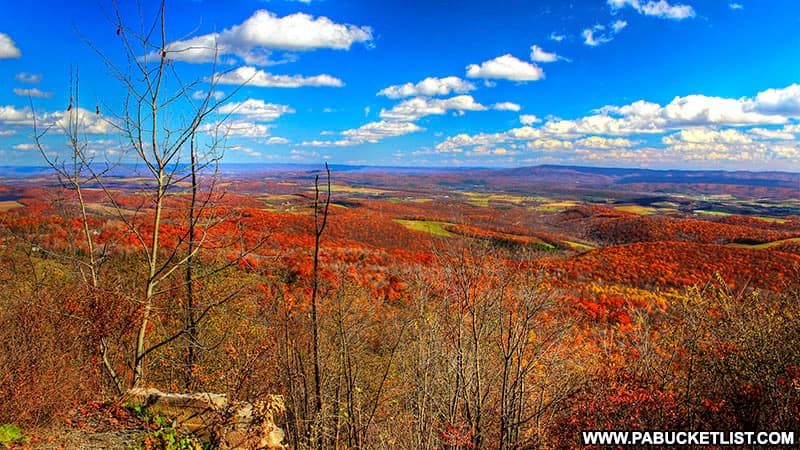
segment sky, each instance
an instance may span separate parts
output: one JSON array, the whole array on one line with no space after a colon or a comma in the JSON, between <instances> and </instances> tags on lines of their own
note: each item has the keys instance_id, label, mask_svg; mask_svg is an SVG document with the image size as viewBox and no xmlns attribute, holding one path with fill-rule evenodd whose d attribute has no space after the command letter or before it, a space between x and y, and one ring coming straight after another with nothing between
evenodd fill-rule
<instances>
[{"instance_id":1,"label":"sky","mask_svg":"<svg viewBox=\"0 0 800 450\"><path fill-rule=\"evenodd\" d=\"M186 97L168 107L169 118L179 118L208 93L225 101L208 117L201 131L224 130L226 163L322 163L395 166L510 167L549 164L665 169L800 170L800 2L793 0L252 0L166 0L166 54L173 77L167 87L189 86ZM62 158L69 152L61 129L70 117L80 118L82 141L97 159L136 159L117 130L126 92L112 67L125 68L130 62L159 60L157 51L136 47L128 60L123 43L155 19L159 2L119 0L116 6L126 27L118 33L114 4L106 0L21 2L0 0L0 165L40 165L44 160L33 140L33 123L48 131L40 142L50 158ZM161 45L158 32L150 42Z\"/></svg>"}]
</instances>

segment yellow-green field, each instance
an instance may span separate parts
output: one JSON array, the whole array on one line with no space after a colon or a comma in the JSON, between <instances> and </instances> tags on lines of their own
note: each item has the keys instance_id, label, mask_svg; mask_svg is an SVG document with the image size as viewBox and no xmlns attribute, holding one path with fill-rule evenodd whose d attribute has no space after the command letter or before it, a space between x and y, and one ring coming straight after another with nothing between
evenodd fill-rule
<instances>
[{"instance_id":1,"label":"yellow-green field","mask_svg":"<svg viewBox=\"0 0 800 450\"><path fill-rule=\"evenodd\" d=\"M643 206L637 205L622 205L614 208L615 210L642 215L650 215L659 212L659 209L652 207Z\"/></svg>"},{"instance_id":2,"label":"yellow-green field","mask_svg":"<svg viewBox=\"0 0 800 450\"><path fill-rule=\"evenodd\" d=\"M477 192L463 192L462 194L468 198L468 202L476 206L485 207L489 207L490 201L503 201L518 204L531 200L529 197L505 194L481 193Z\"/></svg>"},{"instance_id":3,"label":"yellow-green field","mask_svg":"<svg viewBox=\"0 0 800 450\"><path fill-rule=\"evenodd\" d=\"M453 233L447 231L445 227L452 224L442 222L419 220L415 220L395 219L395 221L411 230L429 233L433 235L447 237L453 236Z\"/></svg>"},{"instance_id":4,"label":"yellow-green field","mask_svg":"<svg viewBox=\"0 0 800 450\"><path fill-rule=\"evenodd\" d=\"M718 211L695 210L694 210L693 212L696 214L708 215L721 216L727 216L731 215L730 213Z\"/></svg>"},{"instance_id":5,"label":"yellow-green field","mask_svg":"<svg viewBox=\"0 0 800 450\"><path fill-rule=\"evenodd\" d=\"M551 202L545 203L538 205L535 209L539 211L548 212L556 212L579 205L577 201L559 201L557 202Z\"/></svg>"},{"instance_id":6,"label":"yellow-green field","mask_svg":"<svg viewBox=\"0 0 800 450\"><path fill-rule=\"evenodd\" d=\"M759 244L752 244L754 245L746 244L728 244L728 246L733 247L755 249L767 249L786 243L800 243L800 238L790 238L787 239Z\"/></svg>"},{"instance_id":7,"label":"yellow-green field","mask_svg":"<svg viewBox=\"0 0 800 450\"><path fill-rule=\"evenodd\" d=\"M577 242L569 241L562 241L566 244L576 249L581 250L593 250L594 248L595 247L589 245Z\"/></svg>"},{"instance_id":8,"label":"yellow-green field","mask_svg":"<svg viewBox=\"0 0 800 450\"><path fill-rule=\"evenodd\" d=\"M379 195L394 191L391 191L373 188L369 188L355 187L346 185L332 184L330 189L334 192L342 192L359 193L373 195Z\"/></svg>"},{"instance_id":9,"label":"yellow-green field","mask_svg":"<svg viewBox=\"0 0 800 450\"><path fill-rule=\"evenodd\" d=\"M12 200L10 201L0 201L0 211L8 211L15 208L23 207L25 206L21 203L17 201Z\"/></svg>"}]
</instances>

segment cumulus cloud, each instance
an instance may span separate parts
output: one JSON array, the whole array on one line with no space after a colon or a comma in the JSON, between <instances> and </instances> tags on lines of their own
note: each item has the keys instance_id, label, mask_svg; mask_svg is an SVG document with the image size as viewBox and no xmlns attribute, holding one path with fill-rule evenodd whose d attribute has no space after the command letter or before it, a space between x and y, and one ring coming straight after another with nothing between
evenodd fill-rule
<instances>
[{"instance_id":1,"label":"cumulus cloud","mask_svg":"<svg viewBox=\"0 0 800 450\"><path fill-rule=\"evenodd\" d=\"M744 9L744 6L741 4L733 2L732 2L730 3L729 4L729 8L735 10L739 10Z\"/></svg>"},{"instance_id":2,"label":"cumulus cloud","mask_svg":"<svg viewBox=\"0 0 800 450\"><path fill-rule=\"evenodd\" d=\"M342 135L352 140L360 142L376 142L387 137L399 136L416 132L423 130L418 125L411 123L400 123L384 121L379 121L366 124L356 129L343 131Z\"/></svg>"},{"instance_id":3,"label":"cumulus cloud","mask_svg":"<svg viewBox=\"0 0 800 450\"><path fill-rule=\"evenodd\" d=\"M525 125L530 125L541 122L541 119L534 115L526 114L522 114L524 115L520 115L520 122Z\"/></svg>"},{"instance_id":4,"label":"cumulus cloud","mask_svg":"<svg viewBox=\"0 0 800 450\"><path fill-rule=\"evenodd\" d=\"M608 149L634 147L638 142L623 138L608 138L600 136L591 136L575 141L576 146L599 149Z\"/></svg>"},{"instance_id":5,"label":"cumulus cloud","mask_svg":"<svg viewBox=\"0 0 800 450\"><path fill-rule=\"evenodd\" d=\"M332 141L313 141L305 142L301 145L324 147L333 146L338 147L353 146L365 143L376 143L383 139L412 133L424 130L414 123L408 122L399 122L382 120L377 122L372 122L355 129L351 129L341 132L343 139Z\"/></svg>"},{"instance_id":6,"label":"cumulus cloud","mask_svg":"<svg viewBox=\"0 0 800 450\"><path fill-rule=\"evenodd\" d=\"M520 111L521 107L520 105L512 102L499 102L492 105L492 109L497 110L508 111L512 111L516 112Z\"/></svg>"},{"instance_id":7,"label":"cumulus cloud","mask_svg":"<svg viewBox=\"0 0 800 450\"><path fill-rule=\"evenodd\" d=\"M259 142L266 145L268 145L287 144L291 142L289 139L283 137L273 136L265 140Z\"/></svg>"},{"instance_id":8,"label":"cumulus cloud","mask_svg":"<svg viewBox=\"0 0 800 450\"><path fill-rule=\"evenodd\" d=\"M15 80L16 80L22 83L33 84L37 84L41 82L42 78L42 74L36 74L24 72L20 72L15 76Z\"/></svg>"},{"instance_id":9,"label":"cumulus cloud","mask_svg":"<svg viewBox=\"0 0 800 450\"><path fill-rule=\"evenodd\" d=\"M790 131L791 129L787 127L783 129L776 129L756 128L752 128L747 131L749 135L755 139L770 140L795 140L795 135Z\"/></svg>"},{"instance_id":10,"label":"cumulus cloud","mask_svg":"<svg viewBox=\"0 0 800 450\"><path fill-rule=\"evenodd\" d=\"M523 147L530 151L543 152L548 152L550 153L558 151L564 151L573 149L575 145L573 142L566 140L550 138L544 138L542 139L537 139L527 142Z\"/></svg>"},{"instance_id":11,"label":"cumulus cloud","mask_svg":"<svg viewBox=\"0 0 800 450\"><path fill-rule=\"evenodd\" d=\"M272 121L285 114L290 114L296 111L287 105L267 103L260 99L254 99L250 98L242 102L233 102L225 104L219 108L219 112L223 114L233 114L244 117L251 120L265 122Z\"/></svg>"},{"instance_id":12,"label":"cumulus cloud","mask_svg":"<svg viewBox=\"0 0 800 450\"><path fill-rule=\"evenodd\" d=\"M21 57L21 53L16 44L11 38L10 36L4 33L0 33L0 59L15 58Z\"/></svg>"},{"instance_id":13,"label":"cumulus cloud","mask_svg":"<svg viewBox=\"0 0 800 450\"><path fill-rule=\"evenodd\" d=\"M468 95L460 95L446 99L434 99L418 97L404 101L394 107L390 110L381 110L380 117L385 120L402 121L413 121L425 116L432 115L442 115L452 110L458 113L462 113L466 111L483 111L488 108L476 102L472 96Z\"/></svg>"},{"instance_id":14,"label":"cumulus cloud","mask_svg":"<svg viewBox=\"0 0 800 450\"><path fill-rule=\"evenodd\" d=\"M54 95L49 92L42 91L36 88L14 88L13 91L15 95L26 97L46 98L50 98Z\"/></svg>"},{"instance_id":15,"label":"cumulus cloud","mask_svg":"<svg viewBox=\"0 0 800 450\"><path fill-rule=\"evenodd\" d=\"M296 51L308 51L325 48L330 49L347 50L355 43L372 41L372 31L370 27L336 23L326 17L316 17L303 13L296 13L283 17L279 17L270 11L258 10L240 25L236 25L219 33L206 34L189 39L170 43L167 48L169 58L194 63L209 62L222 55L234 55L242 59L246 64L265 65L271 64L269 59L272 50Z\"/></svg>"},{"instance_id":16,"label":"cumulus cloud","mask_svg":"<svg viewBox=\"0 0 800 450\"><path fill-rule=\"evenodd\" d=\"M746 134L738 130L730 128L719 130L706 127L698 127L679 131L679 132L666 136L662 140L663 143L674 146L685 145L689 148L693 145L705 146L706 149L709 145L725 144L748 144L753 142L752 138Z\"/></svg>"},{"instance_id":17,"label":"cumulus cloud","mask_svg":"<svg viewBox=\"0 0 800 450\"><path fill-rule=\"evenodd\" d=\"M56 117L55 123L60 128L67 128L70 123L78 123L78 126L82 133L91 134L112 134L118 131L118 127L109 119L101 115L97 115L95 111L90 111L83 108L73 108L72 110L61 113L56 113L52 116Z\"/></svg>"},{"instance_id":18,"label":"cumulus cloud","mask_svg":"<svg viewBox=\"0 0 800 450\"><path fill-rule=\"evenodd\" d=\"M326 74L307 77L300 75L277 75L269 73L251 66L242 66L232 71L216 75L214 81L219 84L242 85L246 85L258 87L267 87L296 88L305 86L320 87L341 87L345 84L339 79Z\"/></svg>"},{"instance_id":19,"label":"cumulus cloud","mask_svg":"<svg viewBox=\"0 0 800 450\"><path fill-rule=\"evenodd\" d=\"M508 143L514 141L525 141L539 139L545 137L545 133L540 129L528 126L524 126L499 133L479 133L475 135L464 134L460 134L453 136L447 138L436 146L436 151L440 153L445 153L462 152L464 148L480 146L485 147Z\"/></svg>"},{"instance_id":20,"label":"cumulus cloud","mask_svg":"<svg viewBox=\"0 0 800 450\"><path fill-rule=\"evenodd\" d=\"M104 116L95 114L95 111L90 111L83 108L74 108L69 111L44 112L37 113L35 119L42 128L47 127L66 128L72 123L76 121L82 133L89 134L111 134L116 132L117 128L114 122ZM30 108L17 109L15 106L0 106L0 123L13 126L32 126L34 122L34 114Z\"/></svg>"},{"instance_id":21,"label":"cumulus cloud","mask_svg":"<svg viewBox=\"0 0 800 450\"><path fill-rule=\"evenodd\" d=\"M608 163L631 162L673 166L675 161L695 162L697 167L774 167L779 163L788 168L795 167L800 154L800 145L797 138L800 133L800 110L796 103L800 88L792 85L782 89L768 89L751 97L727 98L698 95L676 97L665 105L641 100L621 106L604 106L585 116L572 119L549 118L542 123L534 116L520 115L520 121L527 125L496 133L460 134L446 138L435 147L436 153L475 155L490 155L494 149L526 150L555 162L585 163L589 161ZM656 139L660 144L644 147L644 143L655 142L652 138L638 140L630 136L648 135L662 135Z\"/></svg>"},{"instance_id":22,"label":"cumulus cloud","mask_svg":"<svg viewBox=\"0 0 800 450\"><path fill-rule=\"evenodd\" d=\"M472 78L499 79L505 79L515 81L534 81L544 78L544 73L542 69L534 64L527 63L520 60L510 54L506 54L485 62L479 65L471 64L467 67L467 77Z\"/></svg>"},{"instance_id":23,"label":"cumulus cloud","mask_svg":"<svg viewBox=\"0 0 800 450\"><path fill-rule=\"evenodd\" d=\"M664 137L661 141L667 145L666 153L673 152L675 158L692 161L731 162L746 162L750 164L761 162L781 160L796 160L800 155L800 150L795 142L786 142L778 143L759 140L758 132L751 131L747 132L729 128L721 129L697 128L684 130Z\"/></svg>"},{"instance_id":24,"label":"cumulus cloud","mask_svg":"<svg viewBox=\"0 0 800 450\"><path fill-rule=\"evenodd\" d=\"M431 97L448 95L452 93L465 93L476 89L475 85L458 77L452 76L442 78L429 77L415 84L409 82L402 85L394 85L381 90L377 95L381 95L393 99L422 96Z\"/></svg>"},{"instance_id":25,"label":"cumulus cloud","mask_svg":"<svg viewBox=\"0 0 800 450\"><path fill-rule=\"evenodd\" d=\"M556 32L552 32L549 36L549 39L554 40L552 41L560 42L566 39L566 35L557 33Z\"/></svg>"},{"instance_id":26,"label":"cumulus cloud","mask_svg":"<svg viewBox=\"0 0 800 450\"><path fill-rule=\"evenodd\" d=\"M598 114L588 116L573 120L552 120L544 125L545 130L555 133L566 134L593 134L620 135L642 133L661 133L667 130L684 127L718 125L748 125L781 124L787 122L787 117L783 115L758 112L763 103L755 99L733 99L700 95L691 95L683 97L677 97L665 106L641 100L624 106L607 106L597 110Z\"/></svg>"},{"instance_id":27,"label":"cumulus cloud","mask_svg":"<svg viewBox=\"0 0 800 450\"><path fill-rule=\"evenodd\" d=\"M754 100L749 101L748 105L752 110L767 114L776 114L795 117L800 116L800 85L793 84L785 88L779 89L768 89L757 94Z\"/></svg>"},{"instance_id":28,"label":"cumulus cloud","mask_svg":"<svg viewBox=\"0 0 800 450\"><path fill-rule=\"evenodd\" d=\"M239 147L235 149L241 151L253 157L260 157L262 156L261 152L259 152L251 148L247 147Z\"/></svg>"},{"instance_id":29,"label":"cumulus cloud","mask_svg":"<svg viewBox=\"0 0 800 450\"><path fill-rule=\"evenodd\" d=\"M201 129L204 132L211 135L223 135L229 137L262 138L267 138L270 134L270 126L252 121L246 120L230 120L226 121L205 124Z\"/></svg>"},{"instance_id":30,"label":"cumulus cloud","mask_svg":"<svg viewBox=\"0 0 800 450\"><path fill-rule=\"evenodd\" d=\"M5 105L7 106L0 106L0 123L11 125L33 125L33 114L30 108L17 109L15 106Z\"/></svg>"},{"instance_id":31,"label":"cumulus cloud","mask_svg":"<svg viewBox=\"0 0 800 450\"><path fill-rule=\"evenodd\" d=\"M612 10L618 10L630 6L639 13L645 15L668 19L680 20L695 17L696 13L692 7L688 5L684 5L680 4L672 5L665 0L641 2L640 0L608 0L608 4L611 6Z\"/></svg>"}]
</instances>

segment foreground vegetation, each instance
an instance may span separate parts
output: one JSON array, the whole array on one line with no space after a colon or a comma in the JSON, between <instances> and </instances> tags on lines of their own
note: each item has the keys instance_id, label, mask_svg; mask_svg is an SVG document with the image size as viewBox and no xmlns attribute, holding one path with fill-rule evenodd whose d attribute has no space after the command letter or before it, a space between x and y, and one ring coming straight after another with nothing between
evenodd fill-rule
<instances>
[{"instance_id":1,"label":"foreground vegetation","mask_svg":"<svg viewBox=\"0 0 800 450\"><path fill-rule=\"evenodd\" d=\"M293 186L293 207L278 212L269 202L273 192L285 203L287 193L271 191L270 180L233 188L206 213L225 220L209 221L203 251L189 261L185 202L190 192L177 192L164 205L161 261L180 262L154 295L147 332L149 348L139 379L132 359L145 306L140 300L149 263L136 234L119 218L96 206L84 219L97 258L91 260L79 201L73 190L42 191L32 187L19 194L21 205L2 214L0 339L0 421L34 431L72 421L85 405L119 399L118 386L141 384L169 391L213 391L250 401L268 394L283 394L288 409L285 426L291 448L529 448L577 446L580 429L795 429L800 415L800 300L798 286L797 220L769 221L733 216L650 215L577 203L543 212L521 205L475 205L472 196L420 202L373 198L355 190L341 190L332 199L349 207L330 209L316 274L313 268L315 198L304 176ZM128 209L146 243L153 211L140 205L136 191L113 191L116 207ZM86 201L111 207L100 190L85 190ZM775 245L729 246L745 238ZM317 323L313 323L312 294L317 279ZM313 339L315 324L318 335L316 365ZM190 263L194 274L187 284L186 269Z\"/></svg>"}]
</instances>

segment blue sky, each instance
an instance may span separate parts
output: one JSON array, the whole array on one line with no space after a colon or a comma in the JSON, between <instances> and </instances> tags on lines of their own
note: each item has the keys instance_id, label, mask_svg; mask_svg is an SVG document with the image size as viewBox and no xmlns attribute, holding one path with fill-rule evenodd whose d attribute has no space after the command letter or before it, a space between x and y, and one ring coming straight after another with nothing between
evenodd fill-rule
<instances>
[{"instance_id":1,"label":"blue sky","mask_svg":"<svg viewBox=\"0 0 800 450\"><path fill-rule=\"evenodd\" d=\"M800 8L796 0L584 0L580 1L466 0L268 0L203 1L169 0L166 6L168 54L182 81L201 80L192 93L202 95L216 79L216 92L234 95L207 121L227 131L226 163L341 163L345 164L504 167L545 164L664 168L800 171ZM90 1L22 3L0 0L0 164L39 164L43 161L31 140L34 113L42 125L55 125L44 141L49 155L64 155L64 138L57 132L70 102L70 75L77 66L80 80L79 110L87 143L98 158L126 152L113 128L114 114L121 112L124 89L88 42L114 63L125 65L125 54L110 18L112 3ZM124 1L119 12L135 28L140 16L133 2ZM158 4L143 0L142 13L150 21Z\"/></svg>"}]
</instances>

